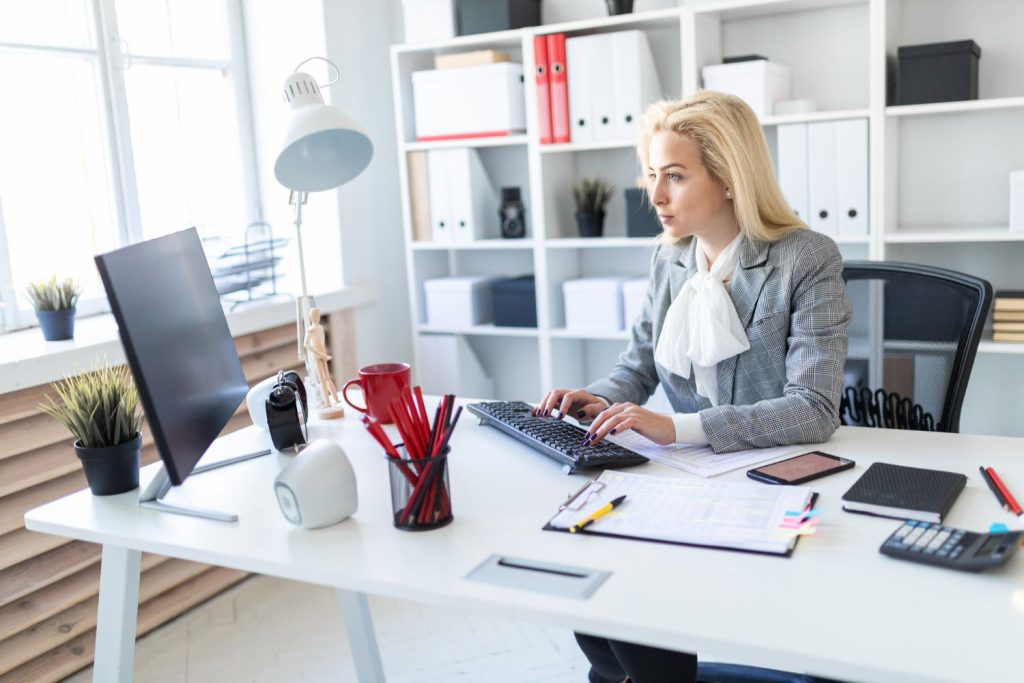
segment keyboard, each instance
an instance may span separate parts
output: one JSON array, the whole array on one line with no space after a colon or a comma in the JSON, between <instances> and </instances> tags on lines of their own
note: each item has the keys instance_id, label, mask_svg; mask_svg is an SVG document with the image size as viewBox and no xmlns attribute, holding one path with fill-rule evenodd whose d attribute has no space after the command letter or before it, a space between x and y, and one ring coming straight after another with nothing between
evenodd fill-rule
<instances>
[{"instance_id":1,"label":"keyboard","mask_svg":"<svg viewBox=\"0 0 1024 683\"><path fill-rule=\"evenodd\" d=\"M482 424L494 427L517 439L566 466L567 473L589 468L619 468L647 463L648 459L633 451L603 439L595 445L584 446L582 443L587 432L580 427L560 419L530 415L531 405L520 401L490 402L468 404L466 408L480 419Z\"/></svg>"}]
</instances>

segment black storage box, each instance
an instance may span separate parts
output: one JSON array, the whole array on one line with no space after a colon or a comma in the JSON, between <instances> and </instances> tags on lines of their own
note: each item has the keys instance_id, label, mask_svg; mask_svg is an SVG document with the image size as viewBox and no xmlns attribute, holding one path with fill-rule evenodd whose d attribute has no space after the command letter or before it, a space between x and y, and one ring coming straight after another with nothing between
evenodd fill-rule
<instances>
[{"instance_id":1,"label":"black storage box","mask_svg":"<svg viewBox=\"0 0 1024 683\"><path fill-rule=\"evenodd\" d=\"M645 191L640 189L626 189L625 194L627 221L627 237L644 237L655 236L663 232L654 207L647 201Z\"/></svg>"},{"instance_id":2,"label":"black storage box","mask_svg":"<svg viewBox=\"0 0 1024 683\"><path fill-rule=\"evenodd\" d=\"M521 327L537 327L537 315L535 281L533 274L519 277L495 280L491 285L494 324L498 326Z\"/></svg>"},{"instance_id":3,"label":"black storage box","mask_svg":"<svg viewBox=\"0 0 1024 683\"><path fill-rule=\"evenodd\" d=\"M521 28L540 25L541 21L540 8L540 0L457 0L457 18L459 35L468 35Z\"/></svg>"},{"instance_id":4,"label":"black storage box","mask_svg":"<svg viewBox=\"0 0 1024 683\"><path fill-rule=\"evenodd\" d=\"M903 105L978 99L978 66L982 49L972 40L959 41L898 47L897 104Z\"/></svg>"}]
</instances>

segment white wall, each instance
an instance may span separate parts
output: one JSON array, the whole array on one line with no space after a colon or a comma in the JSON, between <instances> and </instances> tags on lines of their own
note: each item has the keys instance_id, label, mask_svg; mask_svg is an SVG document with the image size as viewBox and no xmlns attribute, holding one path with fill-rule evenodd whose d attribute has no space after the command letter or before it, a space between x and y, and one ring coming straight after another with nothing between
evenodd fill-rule
<instances>
[{"instance_id":1,"label":"white wall","mask_svg":"<svg viewBox=\"0 0 1024 683\"><path fill-rule=\"evenodd\" d=\"M357 360L360 366L376 362L397 361L411 362L413 339L408 301L402 231L401 200L399 194L398 164L390 70L390 45L402 41L399 3L358 0L323 0L328 57L341 67L340 82L331 89L331 100L365 127L374 145L373 160L365 172L337 192L345 281L373 280L377 283L378 297L374 304L356 311Z\"/></svg>"}]
</instances>

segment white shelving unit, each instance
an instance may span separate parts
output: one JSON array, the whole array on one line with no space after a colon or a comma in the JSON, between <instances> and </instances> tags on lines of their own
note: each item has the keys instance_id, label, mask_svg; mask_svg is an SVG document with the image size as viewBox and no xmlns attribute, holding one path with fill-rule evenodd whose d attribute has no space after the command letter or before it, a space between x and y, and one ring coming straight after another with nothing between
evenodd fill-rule
<instances>
[{"instance_id":1,"label":"white shelving unit","mask_svg":"<svg viewBox=\"0 0 1024 683\"><path fill-rule=\"evenodd\" d=\"M1024 24L1024 5L1017 0L987 0L983 3L954 0L729 0L694 3L683 0L679 8L577 21L391 48L405 240L413 325L418 335L444 333L464 334L486 370L493 373L498 398L535 400L550 386L580 386L607 372L628 338L628 332L584 333L566 330L560 283L577 277L646 274L654 239L625 238L625 211L621 188L632 187L639 172L634 140L541 145L537 136L532 47L534 35L562 32L570 36L636 29L646 32L666 97L681 97L699 89L701 68L729 55L760 53L792 68L792 96L815 100L819 112L767 117L762 122L773 155L777 125L862 118L869 122L869 235L837 242L845 258L912 261L948 267L986 277L996 289L1024 289L1024 234L1008 232L1009 170L1024 168L1024 107L1024 45L1007 26ZM424 143L415 142L412 108L411 72L432 68L435 55L486 48L504 50L524 66L527 133L518 136ZM502 175L495 186L520 185L527 214L526 240L484 240L474 244L441 245L413 241L407 162L409 152L454 147L477 148L488 170ZM435 276L484 274L514 276L528 273L536 275L538 328L529 330L482 325L466 330L439 330L425 326L422 282ZM978 101L896 106L894 80L897 46L973 38L982 48ZM1024 344L993 343L989 333L981 345L962 423L964 431L1024 435L1012 408L1015 388L1024 382ZM583 176L599 175L620 188L608 206L604 238L579 239L572 215L571 184Z\"/></svg>"}]
</instances>

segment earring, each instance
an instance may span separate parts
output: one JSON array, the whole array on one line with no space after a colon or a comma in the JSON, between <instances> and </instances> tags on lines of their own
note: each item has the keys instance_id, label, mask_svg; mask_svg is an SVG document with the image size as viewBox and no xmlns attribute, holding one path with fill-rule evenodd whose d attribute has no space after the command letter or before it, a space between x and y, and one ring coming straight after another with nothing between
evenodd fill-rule
<instances>
[{"instance_id":1,"label":"earring","mask_svg":"<svg viewBox=\"0 0 1024 683\"><path fill-rule=\"evenodd\" d=\"M725 192L725 198L730 199L732 198L732 196L731 192L727 189Z\"/></svg>"}]
</instances>

